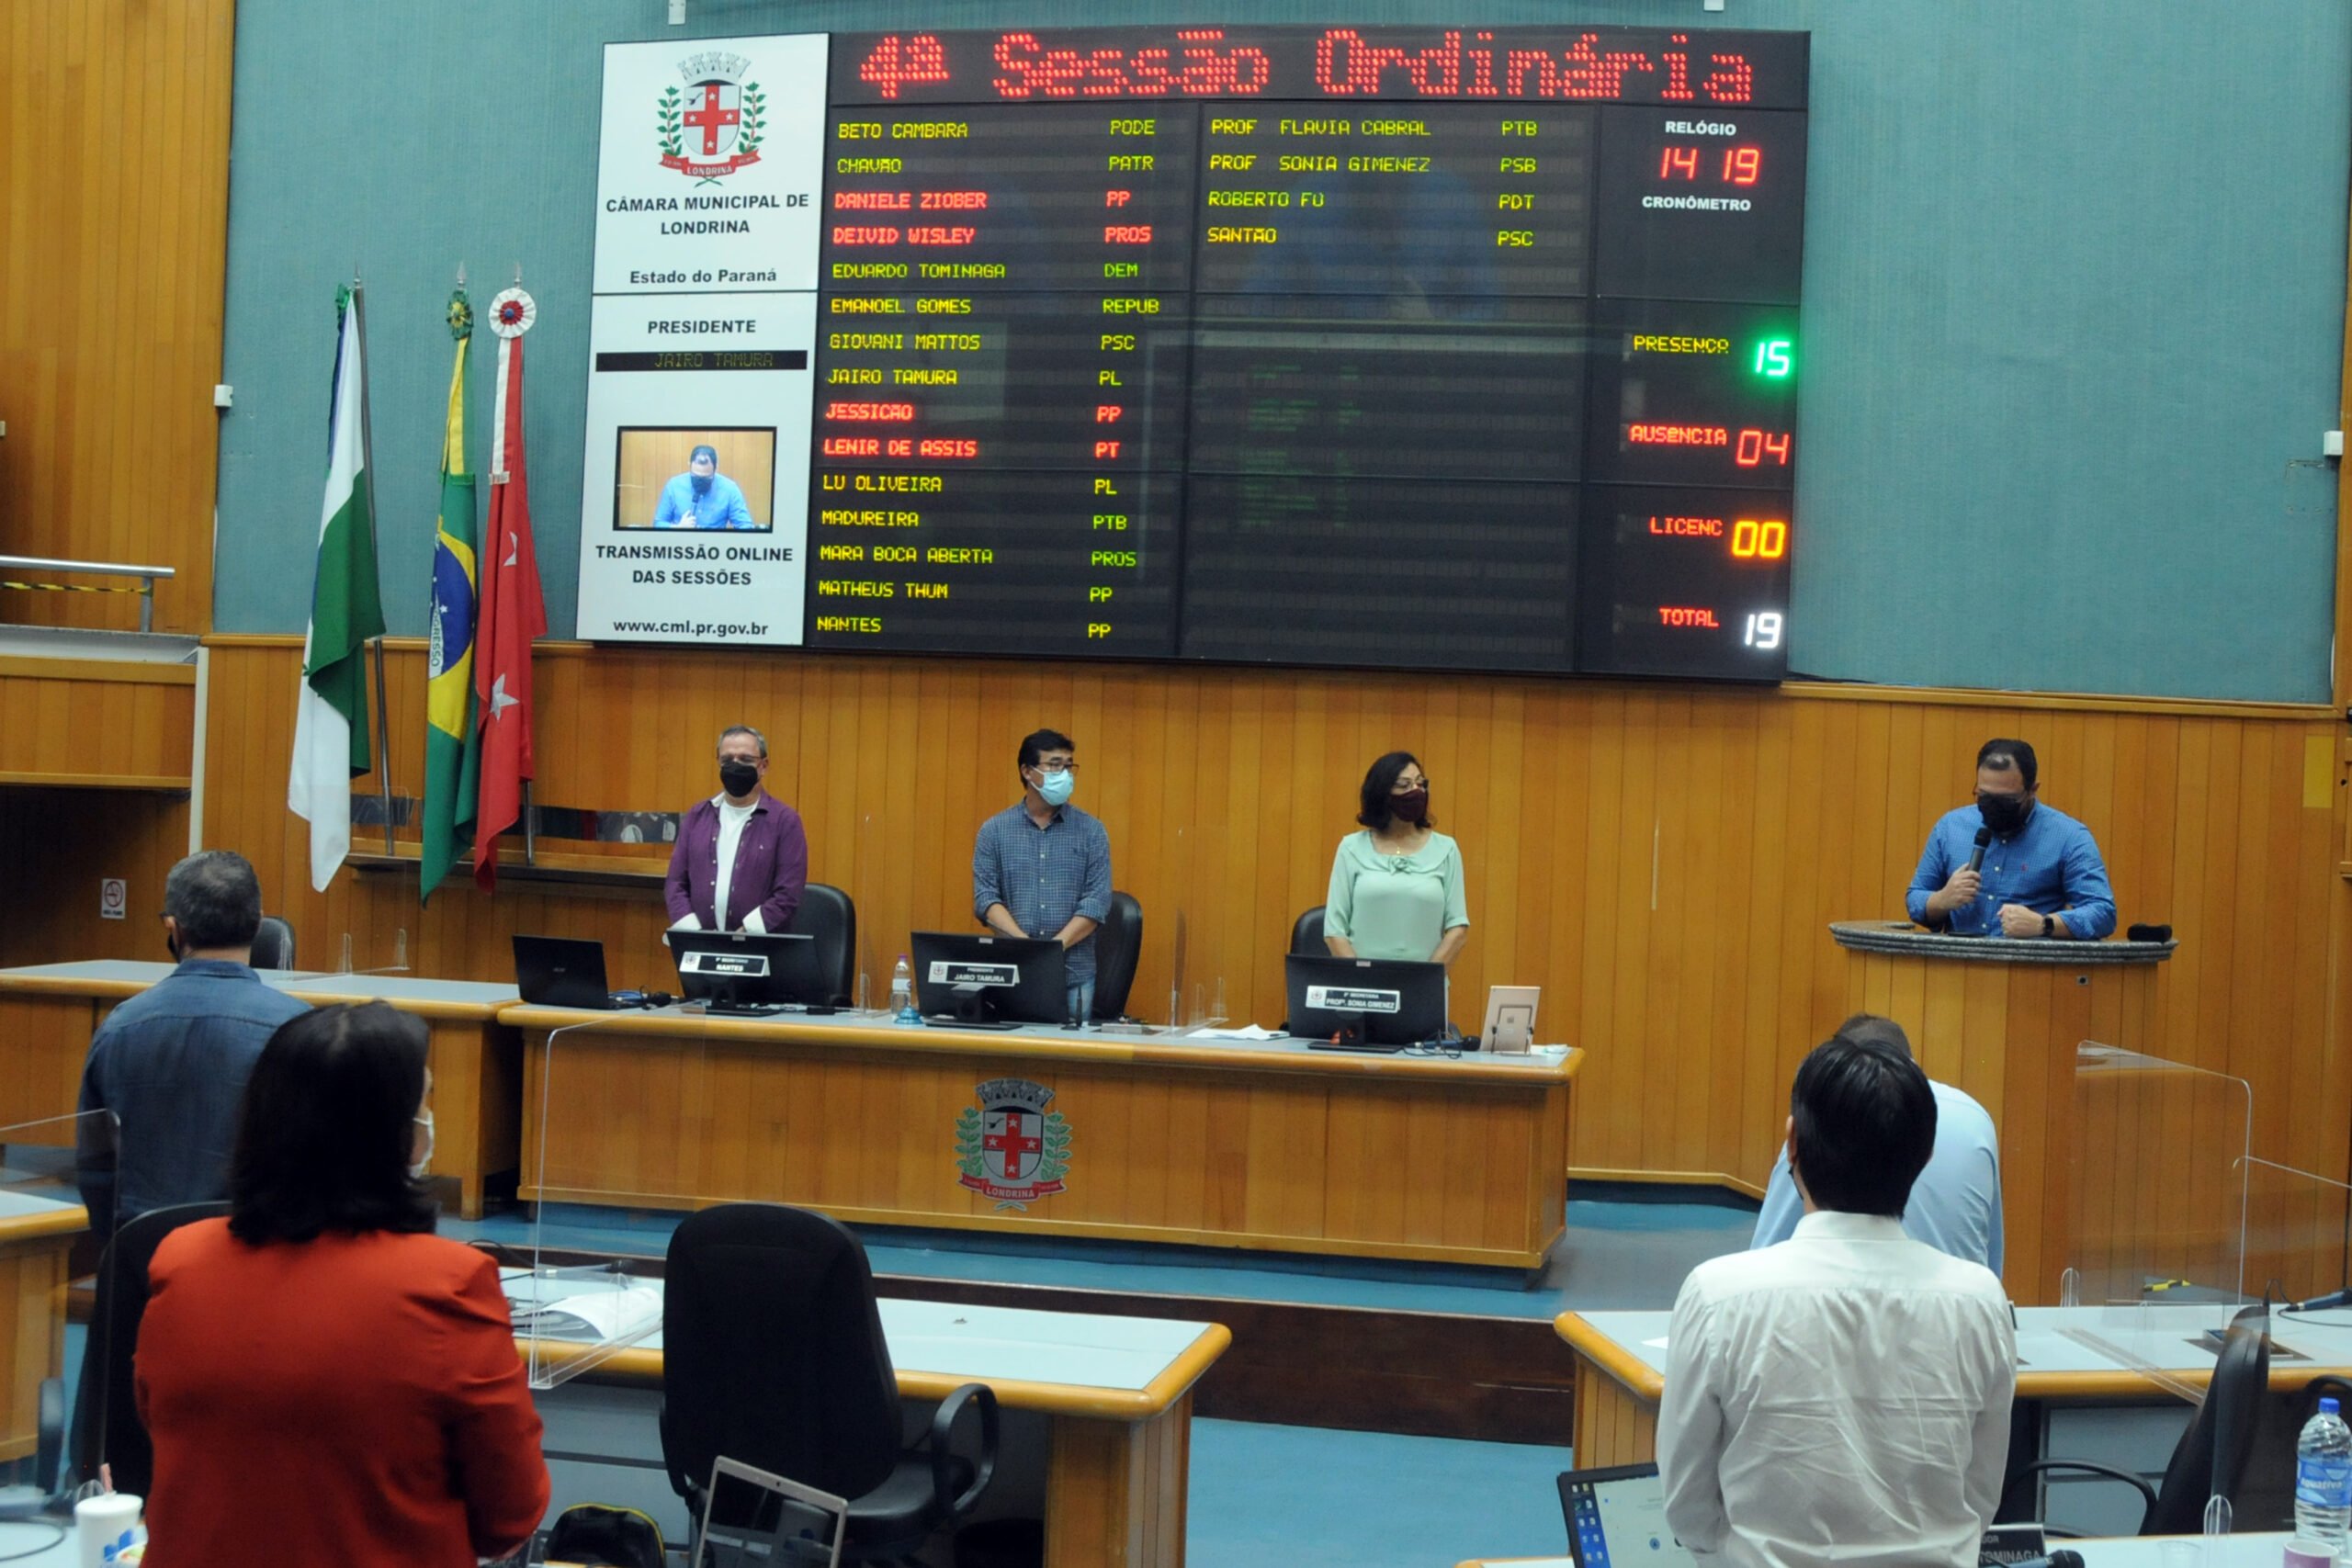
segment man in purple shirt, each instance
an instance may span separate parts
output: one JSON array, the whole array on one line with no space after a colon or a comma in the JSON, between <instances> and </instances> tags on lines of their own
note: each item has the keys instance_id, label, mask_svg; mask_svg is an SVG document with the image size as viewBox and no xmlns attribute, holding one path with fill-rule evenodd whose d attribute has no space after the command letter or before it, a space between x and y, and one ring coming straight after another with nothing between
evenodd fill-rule
<instances>
[{"instance_id":1,"label":"man in purple shirt","mask_svg":"<svg viewBox=\"0 0 2352 1568\"><path fill-rule=\"evenodd\" d=\"M782 932L800 901L807 880L808 847L797 812L767 794L761 784L768 769L768 746L759 730L740 724L723 731L717 748L721 793L693 807L684 817L664 886L673 929Z\"/></svg>"}]
</instances>

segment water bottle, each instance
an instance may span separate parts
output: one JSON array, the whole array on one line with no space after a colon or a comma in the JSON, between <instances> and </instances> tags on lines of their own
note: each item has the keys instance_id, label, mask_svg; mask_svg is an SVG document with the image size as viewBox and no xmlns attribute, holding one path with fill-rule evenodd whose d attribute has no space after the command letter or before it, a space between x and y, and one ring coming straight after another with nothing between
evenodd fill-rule
<instances>
[{"instance_id":1,"label":"water bottle","mask_svg":"<svg viewBox=\"0 0 2352 1568\"><path fill-rule=\"evenodd\" d=\"M2324 1396L2316 1413L2303 1427L2298 1442L2295 1495L2295 1532L2298 1538L2323 1544L2341 1553L2346 1546L2347 1524L2352 1522L2352 1430L2338 1414L2338 1400Z\"/></svg>"},{"instance_id":2,"label":"water bottle","mask_svg":"<svg viewBox=\"0 0 2352 1568\"><path fill-rule=\"evenodd\" d=\"M890 1009L895 1021L903 1023L917 1023L922 1021L913 1005L910 965L907 954L899 955L893 973L890 994Z\"/></svg>"}]
</instances>

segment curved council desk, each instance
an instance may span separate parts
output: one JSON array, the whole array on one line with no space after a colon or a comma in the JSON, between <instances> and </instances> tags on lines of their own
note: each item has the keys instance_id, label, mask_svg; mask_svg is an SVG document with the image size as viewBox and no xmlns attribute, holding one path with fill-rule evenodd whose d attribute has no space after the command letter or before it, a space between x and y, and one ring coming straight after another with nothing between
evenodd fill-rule
<instances>
[{"instance_id":1,"label":"curved council desk","mask_svg":"<svg viewBox=\"0 0 2352 1568\"><path fill-rule=\"evenodd\" d=\"M1192 1388L1231 1343L1223 1325L978 1306L883 1298L877 1307L902 1398L934 1403L966 1382L986 1382L1008 1413L1024 1413L1044 1424L1043 1455L1016 1451L1021 1425L1007 1417L1005 1463L1015 1471L1042 1457L1046 1568L1178 1568L1184 1561ZM662 1363L659 1332L601 1360L581 1377L538 1394L551 1455L628 1464L661 1463L657 1426Z\"/></svg>"},{"instance_id":2,"label":"curved council desk","mask_svg":"<svg viewBox=\"0 0 2352 1568\"><path fill-rule=\"evenodd\" d=\"M2006 1236L2004 1282L2018 1303L2058 1301L2060 1275L2077 1254L2072 1165L2076 1149L2078 1048L2086 1040L2151 1055L2165 1055L2154 996L2156 966L2170 957L2177 943L2055 942L1952 937L1921 931L1905 922L1833 922L1829 932L1848 955L1845 1012L1871 1011L1902 1023L1929 1076L1965 1090L1984 1106L1999 1131Z\"/></svg>"},{"instance_id":3,"label":"curved council desk","mask_svg":"<svg viewBox=\"0 0 2352 1568\"><path fill-rule=\"evenodd\" d=\"M681 1010L592 1013L518 1005L500 1016L526 1035L522 1195L528 1199L678 1209L738 1199L808 1204L845 1222L1012 1231L1537 1269L1563 1231L1569 1092L1582 1053L1559 1046L1522 1056L1400 1057L1311 1050L1302 1041L1195 1041L1180 1036L1054 1030L1015 1033L898 1024L876 1015L723 1020Z\"/></svg>"},{"instance_id":4,"label":"curved council desk","mask_svg":"<svg viewBox=\"0 0 2352 1568\"><path fill-rule=\"evenodd\" d=\"M458 1179L463 1216L480 1217L486 1177L516 1167L521 1043L496 1017L517 998L514 987L399 976L322 975L262 970L263 980L316 1005L379 999L424 1020L429 1029L436 1125L435 1172ZM77 1108L81 1076L93 1032L116 1004L150 988L175 967L164 961L93 960L0 970L0 1037L10 1041L10 1066L0 1077L0 1124L73 1114Z\"/></svg>"}]
</instances>

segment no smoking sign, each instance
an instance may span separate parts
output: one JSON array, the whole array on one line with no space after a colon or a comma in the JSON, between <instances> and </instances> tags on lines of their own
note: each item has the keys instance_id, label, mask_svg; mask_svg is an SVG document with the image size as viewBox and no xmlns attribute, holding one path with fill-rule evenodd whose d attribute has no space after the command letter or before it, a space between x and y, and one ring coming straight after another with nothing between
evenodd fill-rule
<instances>
[{"instance_id":1,"label":"no smoking sign","mask_svg":"<svg viewBox=\"0 0 2352 1568\"><path fill-rule=\"evenodd\" d=\"M127 880L119 878L106 878L101 881L100 915L102 919L119 919L126 918L128 897Z\"/></svg>"}]
</instances>

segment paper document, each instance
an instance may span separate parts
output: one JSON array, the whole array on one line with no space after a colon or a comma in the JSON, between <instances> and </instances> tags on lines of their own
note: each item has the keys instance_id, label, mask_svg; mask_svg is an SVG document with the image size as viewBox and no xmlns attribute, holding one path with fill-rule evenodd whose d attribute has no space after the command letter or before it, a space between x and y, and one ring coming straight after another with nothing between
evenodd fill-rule
<instances>
[{"instance_id":1,"label":"paper document","mask_svg":"<svg viewBox=\"0 0 2352 1568\"><path fill-rule=\"evenodd\" d=\"M1201 1028L1191 1031L1187 1037L1204 1040L1229 1040L1261 1042L1282 1038L1273 1032L1253 1024L1236 1028Z\"/></svg>"},{"instance_id":2,"label":"paper document","mask_svg":"<svg viewBox=\"0 0 2352 1568\"><path fill-rule=\"evenodd\" d=\"M514 1326L537 1337L591 1339L600 1342L635 1338L661 1327L663 1296L657 1287L639 1285L618 1290L591 1289L541 1303L519 1299L511 1303Z\"/></svg>"}]
</instances>

